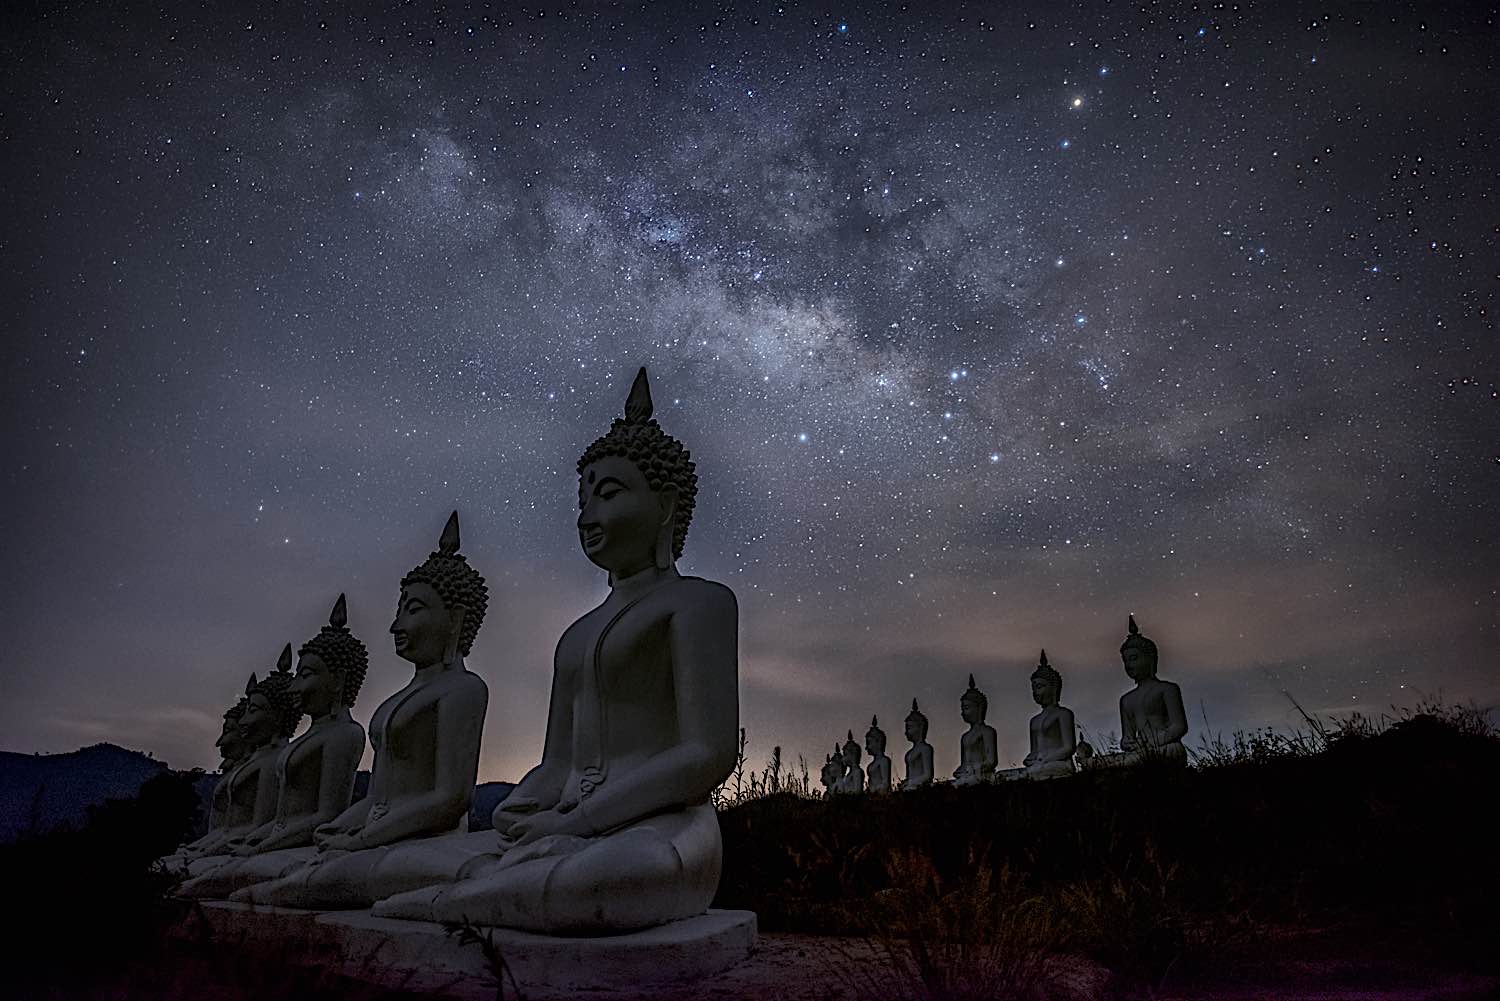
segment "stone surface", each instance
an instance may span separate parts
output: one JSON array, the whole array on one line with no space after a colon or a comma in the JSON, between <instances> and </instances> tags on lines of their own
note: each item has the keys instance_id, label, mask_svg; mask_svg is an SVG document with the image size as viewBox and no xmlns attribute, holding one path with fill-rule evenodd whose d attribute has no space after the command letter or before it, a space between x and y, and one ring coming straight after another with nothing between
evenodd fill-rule
<instances>
[{"instance_id":1,"label":"stone surface","mask_svg":"<svg viewBox=\"0 0 1500 1001\"><path fill-rule=\"evenodd\" d=\"M305 960L320 963L367 981L416 991L441 990L454 996L493 999L496 995L492 966L479 942L467 941L436 923L377 917L365 911L306 911L214 901L202 904L201 920L217 943L244 949L282 949L294 941ZM500 928L476 928L479 935L492 941L521 991L528 997L579 990L602 990L690 982L718 974L745 960L756 943L756 920L752 912L716 910L639 931L606 936L561 937Z\"/></svg>"},{"instance_id":2,"label":"stone surface","mask_svg":"<svg viewBox=\"0 0 1500 1001\"><path fill-rule=\"evenodd\" d=\"M430 874L425 887L381 900L373 910L379 916L444 921L461 920L547 933L614 932L643 928L703 913L717 890L723 854L718 822L708 797L733 768L738 754L737 604L733 592L719 583L679 575L675 563L682 551L697 494L697 477L686 449L656 424L646 373L641 369L626 401L625 414L579 458L577 531L584 556L609 575L610 595L564 631L556 649L542 758L493 813L494 834L392 852L411 870Z\"/></svg>"},{"instance_id":3,"label":"stone surface","mask_svg":"<svg viewBox=\"0 0 1500 1001\"><path fill-rule=\"evenodd\" d=\"M455 511L448 519L435 552L403 578L396 617L391 626L396 654L414 665L414 675L407 685L380 705L371 720L370 736L376 752L367 796L315 830L316 856L284 875L236 891L230 898L297 908L367 907L381 897L422 885L428 873L402 864L394 849L403 843L445 837L467 843L466 820L476 780L481 736L488 695L484 682L463 664L484 617L489 599L484 580L461 555L458 517Z\"/></svg>"}]
</instances>

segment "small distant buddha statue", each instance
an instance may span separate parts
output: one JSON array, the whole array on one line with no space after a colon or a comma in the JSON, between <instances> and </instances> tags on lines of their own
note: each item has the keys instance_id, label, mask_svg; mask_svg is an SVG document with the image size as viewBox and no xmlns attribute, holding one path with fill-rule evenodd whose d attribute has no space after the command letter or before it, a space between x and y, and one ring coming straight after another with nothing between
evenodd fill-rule
<instances>
[{"instance_id":1,"label":"small distant buddha statue","mask_svg":"<svg viewBox=\"0 0 1500 1001\"><path fill-rule=\"evenodd\" d=\"M1140 632L1132 614L1128 622L1128 634L1120 649L1124 669L1137 686L1122 696L1120 702L1121 732L1121 749L1119 753L1094 755L1093 767L1129 766L1148 760L1161 760L1186 764L1186 751L1181 742L1188 730L1181 693L1178 685L1157 678L1158 650L1156 644Z\"/></svg>"},{"instance_id":2,"label":"small distant buddha statue","mask_svg":"<svg viewBox=\"0 0 1500 1001\"><path fill-rule=\"evenodd\" d=\"M460 552L459 520L455 511L448 519L435 552L402 579L397 612L390 628L396 654L414 666L412 680L376 708L369 733L375 754L367 795L312 833L317 852L303 864L279 877L237 890L230 900L306 908L360 909L425 877L408 856L397 856L397 850L419 849L463 839L473 793L488 692L483 680L467 670L464 661L484 619L489 597L483 578Z\"/></svg>"},{"instance_id":3,"label":"small distant buddha statue","mask_svg":"<svg viewBox=\"0 0 1500 1001\"><path fill-rule=\"evenodd\" d=\"M850 794L858 794L865 792L865 776L860 764L862 753L860 746L854 739L850 729L846 740L839 750L844 769L840 784L840 792Z\"/></svg>"},{"instance_id":4,"label":"small distant buddha statue","mask_svg":"<svg viewBox=\"0 0 1500 1001\"><path fill-rule=\"evenodd\" d=\"M1032 697L1042 710L1030 719L1029 730L1030 750L1023 763L1026 776L1033 779L1046 779L1072 774L1074 770L1073 757L1076 747L1076 731L1073 711L1059 705L1062 683L1061 674L1048 663L1046 652L1042 649L1038 665L1031 675Z\"/></svg>"},{"instance_id":5,"label":"small distant buddha statue","mask_svg":"<svg viewBox=\"0 0 1500 1001\"><path fill-rule=\"evenodd\" d=\"M891 761L885 752L887 741L886 733L878 727L878 717L872 717L872 723L865 735L865 747L871 757L865 773L865 789L872 793L889 793L892 789L892 776Z\"/></svg>"},{"instance_id":6,"label":"small distant buddha statue","mask_svg":"<svg viewBox=\"0 0 1500 1001\"><path fill-rule=\"evenodd\" d=\"M217 845L223 840L223 829L228 810L228 792L230 776L253 750L247 743L239 726L239 721L245 709L247 698L242 695L223 715L221 733L215 744L221 755L220 776L209 797L209 809L206 833L194 841L181 846L171 855L158 860L157 865L167 872L180 872L189 860L202 854L204 850Z\"/></svg>"},{"instance_id":7,"label":"small distant buddha statue","mask_svg":"<svg viewBox=\"0 0 1500 1001\"><path fill-rule=\"evenodd\" d=\"M836 787L842 775L842 764L841 760L836 764L833 755L825 755L825 762L820 773L820 782L823 786L825 797L837 792Z\"/></svg>"},{"instance_id":8,"label":"small distant buddha statue","mask_svg":"<svg viewBox=\"0 0 1500 1001\"><path fill-rule=\"evenodd\" d=\"M301 713L312 717L309 729L282 750L275 766L279 790L274 818L232 844L235 860L184 884L177 893L185 897L208 898L223 897L239 888L281 875L312 857L315 828L331 821L349 807L357 768L365 746L365 730L349 714L367 671L368 657L364 645L348 631L346 597L340 594L326 626L299 649L297 671L287 690Z\"/></svg>"},{"instance_id":9,"label":"small distant buddha statue","mask_svg":"<svg viewBox=\"0 0 1500 1001\"><path fill-rule=\"evenodd\" d=\"M904 720L904 733L911 746L905 755L906 776L900 788L907 790L929 786L934 782L933 748L927 741L929 723L927 717L919 709L917 700L913 698L911 710Z\"/></svg>"},{"instance_id":10,"label":"small distant buddha statue","mask_svg":"<svg viewBox=\"0 0 1500 1001\"><path fill-rule=\"evenodd\" d=\"M606 600L570 625L557 644L542 759L495 809L488 850L434 877L427 888L383 899L374 909L376 915L507 927L548 934L592 934L634 930L704 913L714 896L721 872L722 844L710 794L732 772L738 753L737 603L732 591L718 583L677 573L697 494L697 475L687 450L656 423L645 369L639 370L623 414L578 460L578 540L585 556L609 576Z\"/></svg>"},{"instance_id":11,"label":"small distant buddha statue","mask_svg":"<svg viewBox=\"0 0 1500 1001\"><path fill-rule=\"evenodd\" d=\"M195 877L219 867L231 859L233 850L242 839L273 818L279 789L276 760L300 721L301 714L289 689L291 682L291 646L286 644L276 669L259 681L253 673L246 688L245 707L238 724L244 740L253 750L235 769L228 781L225 819L220 839L187 864L186 874Z\"/></svg>"},{"instance_id":12,"label":"small distant buddha statue","mask_svg":"<svg viewBox=\"0 0 1500 1001\"><path fill-rule=\"evenodd\" d=\"M970 727L961 737L961 763L954 773L955 785L964 786L993 782L998 757L996 730L984 722L987 712L987 698L976 686L972 673L968 681L968 687L961 697L961 716Z\"/></svg>"}]
</instances>

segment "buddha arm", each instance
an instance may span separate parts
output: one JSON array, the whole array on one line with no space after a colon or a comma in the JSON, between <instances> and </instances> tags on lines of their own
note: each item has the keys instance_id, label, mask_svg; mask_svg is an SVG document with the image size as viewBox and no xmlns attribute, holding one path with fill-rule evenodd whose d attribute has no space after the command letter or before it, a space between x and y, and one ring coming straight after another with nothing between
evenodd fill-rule
<instances>
[{"instance_id":1,"label":"buddha arm","mask_svg":"<svg viewBox=\"0 0 1500 1001\"><path fill-rule=\"evenodd\" d=\"M564 669L561 659L562 645L560 641L554 660L553 682L549 698L549 709L541 761L525 775L495 811L497 818L511 802L534 801L537 809L546 810L555 807L561 798L571 766L571 750L573 739L573 706L575 695L576 674ZM496 830L504 831L497 821Z\"/></svg>"},{"instance_id":2,"label":"buddha arm","mask_svg":"<svg viewBox=\"0 0 1500 1001\"><path fill-rule=\"evenodd\" d=\"M1176 684L1167 683L1163 692L1163 701L1168 720L1168 727L1159 733L1161 743L1180 742L1188 731L1184 706L1182 700L1180 689Z\"/></svg>"},{"instance_id":3,"label":"buddha arm","mask_svg":"<svg viewBox=\"0 0 1500 1001\"><path fill-rule=\"evenodd\" d=\"M982 742L983 756L980 767L993 770L998 764L998 758L997 735L993 728L986 727L982 732Z\"/></svg>"},{"instance_id":4,"label":"buddha arm","mask_svg":"<svg viewBox=\"0 0 1500 1001\"><path fill-rule=\"evenodd\" d=\"M1122 696L1120 703L1121 736L1120 745L1122 751L1132 751L1137 748L1138 740L1135 730L1134 721L1131 714L1127 708L1126 699Z\"/></svg>"},{"instance_id":5,"label":"buddha arm","mask_svg":"<svg viewBox=\"0 0 1500 1001\"><path fill-rule=\"evenodd\" d=\"M1058 730L1059 744L1057 748L1039 755L1037 759L1040 762L1057 762L1070 760L1076 750L1076 726L1073 711L1064 707L1059 707L1059 713L1056 723Z\"/></svg>"},{"instance_id":6,"label":"buddha arm","mask_svg":"<svg viewBox=\"0 0 1500 1001\"><path fill-rule=\"evenodd\" d=\"M724 586L705 582L694 589L668 626L668 642L676 702L679 742L645 760L639 768L603 784L573 812L585 829L573 831L587 836L601 833L664 810L684 807L702 801L732 771L737 755L738 713L737 658L737 606L733 593Z\"/></svg>"},{"instance_id":7,"label":"buddha arm","mask_svg":"<svg viewBox=\"0 0 1500 1001\"><path fill-rule=\"evenodd\" d=\"M466 815L472 800L477 771L480 740L487 701L487 691L478 676L468 675L464 680L473 690L466 692L455 690L444 693L437 702L433 787L426 792L401 797L390 802L388 812L366 825L356 837L362 847L377 847L412 837L444 833L450 830Z\"/></svg>"}]
</instances>

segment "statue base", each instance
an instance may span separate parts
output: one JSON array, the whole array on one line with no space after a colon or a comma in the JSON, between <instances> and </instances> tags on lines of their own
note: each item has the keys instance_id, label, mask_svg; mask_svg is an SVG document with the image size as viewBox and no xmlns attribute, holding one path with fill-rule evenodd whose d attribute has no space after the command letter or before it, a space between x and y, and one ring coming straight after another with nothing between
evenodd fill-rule
<instances>
[{"instance_id":1,"label":"statue base","mask_svg":"<svg viewBox=\"0 0 1500 1001\"><path fill-rule=\"evenodd\" d=\"M208 936L218 945L251 950L268 949L291 960L330 969L356 980L413 991L440 990L450 997L493 1000L503 960L507 996L514 983L527 998L586 990L614 989L692 980L717 974L746 959L757 939L757 923L753 911L709 910L706 914L635 932L597 937L549 936L502 928L477 927L481 941L468 940L436 923L377 917L366 911L313 911L206 900L199 911L204 925L182 931L186 937Z\"/></svg>"}]
</instances>

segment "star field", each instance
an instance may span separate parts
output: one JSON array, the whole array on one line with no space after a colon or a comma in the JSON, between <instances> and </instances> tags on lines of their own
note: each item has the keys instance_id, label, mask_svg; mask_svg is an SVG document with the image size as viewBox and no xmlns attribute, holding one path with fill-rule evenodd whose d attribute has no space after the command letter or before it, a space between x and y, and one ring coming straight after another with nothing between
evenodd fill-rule
<instances>
[{"instance_id":1,"label":"star field","mask_svg":"<svg viewBox=\"0 0 1500 1001\"><path fill-rule=\"evenodd\" d=\"M574 533L575 458L618 414L637 366L648 366L661 424L693 450L702 489L681 569L729 583L741 600L741 709L753 763L777 744L810 758L874 714L898 721L914 695L930 717L940 773L957 764L958 698L971 671L988 695L1003 765L1025 754L1026 678L1044 645L1090 738L1116 730L1126 612L1162 647L1161 674L1183 686L1194 732L1295 723L1288 694L1311 712L1378 711L1429 695L1494 704L1500 456L1496 106L1496 12L1477 7L1333 5L1316 15L1209 4L1174 8L780 5L403 8L386 14L30 8L6 13L3 43L4 468L9 560L6 747L60 751L103 739L151 749L175 765L210 765L220 712L285 643L310 637L341 590L372 661L360 717L407 677L385 634L400 576L431 550L450 508L461 512L465 553L490 582L493 607L469 662L492 690L481 777L515 779L539 754L554 641L605 589Z\"/></svg>"}]
</instances>

